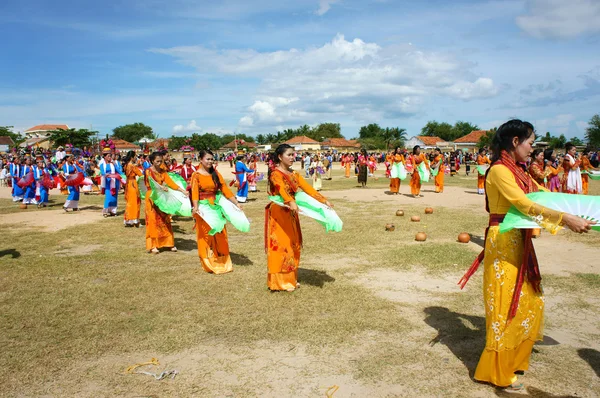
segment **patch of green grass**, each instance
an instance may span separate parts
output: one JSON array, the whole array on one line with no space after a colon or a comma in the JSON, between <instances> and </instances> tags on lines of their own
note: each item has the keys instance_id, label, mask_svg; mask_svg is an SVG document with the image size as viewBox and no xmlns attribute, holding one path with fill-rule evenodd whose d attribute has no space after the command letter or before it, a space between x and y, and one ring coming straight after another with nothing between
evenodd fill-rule
<instances>
[{"instance_id":1,"label":"patch of green grass","mask_svg":"<svg viewBox=\"0 0 600 398\"><path fill-rule=\"evenodd\" d=\"M584 283L588 287L597 289L600 288L600 274L584 273L576 273L575 276L578 280Z\"/></svg>"}]
</instances>

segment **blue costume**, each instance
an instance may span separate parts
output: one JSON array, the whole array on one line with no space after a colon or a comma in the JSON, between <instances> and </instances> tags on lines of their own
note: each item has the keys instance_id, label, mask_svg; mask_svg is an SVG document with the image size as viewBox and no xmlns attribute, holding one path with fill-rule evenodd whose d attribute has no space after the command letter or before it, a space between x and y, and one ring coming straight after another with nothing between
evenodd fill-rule
<instances>
[{"instance_id":1,"label":"blue costume","mask_svg":"<svg viewBox=\"0 0 600 398\"><path fill-rule=\"evenodd\" d=\"M80 196L79 186L68 186L68 190L69 194L63 207L67 212L67 209L71 208L78 211L78 204ZM62 168L63 174L64 172L65 177L83 171L80 167L75 164L70 164L65 162Z\"/></svg>"},{"instance_id":2,"label":"blue costume","mask_svg":"<svg viewBox=\"0 0 600 398\"><path fill-rule=\"evenodd\" d=\"M44 177L44 173L50 175L49 169L45 168L40 168L34 165L34 176L38 186L39 192L39 199L37 200L39 205L46 205L49 201L49 189L41 184Z\"/></svg>"},{"instance_id":3,"label":"blue costume","mask_svg":"<svg viewBox=\"0 0 600 398\"><path fill-rule=\"evenodd\" d=\"M248 194L248 185L246 173L252 173L253 171L246 166L242 161L238 160L235 166L235 173L238 184L238 189L237 193L236 198L238 202L242 203L246 202Z\"/></svg>"},{"instance_id":4,"label":"blue costume","mask_svg":"<svg viewBox=\"0 0 600 398\"><path fill-rule=\"evenodd\" d=\"M117 209L118 194L120 186L120 177L107 177L116 174L122 174L123 172L119 163L115 162L107 163L105 162L101 164L100 169L101 174L104 179L104 192L105 198L103 211L103 215L107 216L110 215L116 215Z\"/></svg>"},{"instance_id":5,"label":"blue costume","mask_svg":"<svg viewBox=\"0 0 600 398\"><path fill-rule=\"evenodd\" d=\"M143 171L146 172L144 171L152 166L152 164L147 160L146 159L143 163Z\"/></svg>"},{"instance_id":6,"label":"blue costume","mask_svg":"<svg viewBox=\"0 0 600 398\"><path fill-rule=\"evenodd\" d=\"M25 192L24 193L23 204L38 204L35 198L36 190L36 184L35 179L32 183L24 187ZM21 174L23 177L27 176L30 172L33 173L33 166L23 165L21 170Z\"/></svg>"},{"instance_id":7,"label":"blue costume","mask_svg":"<svg viewBox=\"0 0 600 398\"><path fill-rule=\"evenodd\" d=\"M13 163L10 166L9 171L12 178L12 194L14 202L21 201L24 196L24 190L17 184L21 177L21 166Z\"/></svg>"}]
</instances>

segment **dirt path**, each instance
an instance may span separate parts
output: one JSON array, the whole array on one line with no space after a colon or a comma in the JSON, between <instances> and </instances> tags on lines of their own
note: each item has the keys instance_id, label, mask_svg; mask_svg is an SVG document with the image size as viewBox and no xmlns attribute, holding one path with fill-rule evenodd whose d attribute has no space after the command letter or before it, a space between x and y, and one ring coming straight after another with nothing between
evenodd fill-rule
<instances>
[{"instance_id":1,"label":"dirt path","mask_svg":"<svg viewBox=\"0 0 600 398\"><path fill-rule=\"evenodd\" d=\"M40 211L28 209L20 213L0 214L0 228L18 227L35 228L41 228L47 232L55 232L69 227L78 226L90 223L103 221L101 210L86 210L85 205L82 211L66 213L62 210L50 210Z\"/></svg>"}]
</instances>

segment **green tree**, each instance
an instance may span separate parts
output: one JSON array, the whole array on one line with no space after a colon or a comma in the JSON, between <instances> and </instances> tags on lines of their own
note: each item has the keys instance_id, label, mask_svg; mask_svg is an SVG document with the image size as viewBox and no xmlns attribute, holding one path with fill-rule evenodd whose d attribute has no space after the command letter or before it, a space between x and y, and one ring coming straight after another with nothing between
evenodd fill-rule
<instances>
[{"instance_id":1,"label":"green tree","mask_svg":"<svg viewBox=\"0 0 600 398\"><path fill-rule=\"evenodd\" d=\"M141 139L145 137L152 139L156 139L156 136L153 131L152 127L146 125L142 123L135 123L117 127L113 129L113 138L121 139L130 142L137 142Z\"/></svg>"},{"instance_id":2,"label":"green tree","mask_svg":"<svg viewBox=\"0 0 600 398\"><path fill-rule=\"evenodd\" d=\"M558 137L556 137L552 136L549 142L550 147L554 149L560 149L564 148L567 141L566 137L562 134Z\"/></svg>"},{"instance_id":3,"label":"green tree","mask_svg":"<svg viewBox=\"0 0 600 398\"><path fill-rule=\"evenodd\" d=\"M436 121L430 121L421 129L421 135L428 136L438 137L446 141L452 141L454 138L454 131L453 126L448 123L444 122L440 123Z\"/></svg>"},{"instance_id":4,"label":"green tree","mask_svg":"<svg viewBox=\"0 0 600 398\"><path fill-rule=\"evenodd\" d=\"M178 150L183 146L187 144L186 140L190 138L186 136L174 136L173 134L169 140L169 142L168 146L169 150Z\"/></svg>"},{"instance_id":5,"label":"green tree","mask_svg":"<svg viewBox=\"0 0 600 398\"><path fill-rule=\"evenodd\" d=\"M359 138L362 139L375 138L379 136L381 136L383 130L378 124L374 123L373 123L366 126L362 126L359 131Z\"/></svg>"},{"instance_id":6,"label":"green tree","mask_svg":"<svg viewBox=\"0 0 600 398\"><path fill-rule=\"evenodd\" d=\"M569 140L573 145L578 146L584 146L585 144L585 142L581 139L577 137L575 137Z\"/></svg>"},{"instance_id":7,"label":"green tree","mask_svg":"<svg viewBox=\"0 0 600 398\"><path fill-rule=\"evenodd\" d=\"M26 138L26 137L19 132L16 133L12 131L13 126L0 126L0 136L9 136L12 140L14 142L14 146L18 146L27 139Z\"/></svg>"},{"instance_id":8,"label":"green tree","mask_svg":"<svg viewBox=\"0 0 600 398\"><path fill-rule=\"evenodd\" d=\"M256 142L261 145L263 145L267 143L266 140L265 135L261 134L258 134L256 137Z\"/></svg>"},{"instance_id":9,"label":"green tree","mask_svg":"<svg viewBox=\"0 0 600 398\"><path fill-rule=\"evenodd\" d=\"M600 147L600 115L597 114L592 117L588 123L588 127L586 129L585 137L589 146L596 148Z\"/></svg>"},{"instance_id":10,"label":"green tree","mask_svg":"<svg viewBox=\"0 0 600 398\"><path fill-rule=\"evenodd\" d=\"M309 137L318 141L322 141L328 138L343 138L341 132L340 123L321 123L316 127L311 130L308 135Z\"/></svg>"},{"instance_id":11,"label":"green tree","mask_svg":"<svg viewBox=\"0 0 600 398\"><path fill-rule=\"evenodd\" d=\"M267 134L265 138L266 142L265 143L269 144L273 144L277 142L277 138L275 134L270 133L268 134Z\"/></svg>"},{"instance_id":12,"label":"green tree","mask_svg":"<svg viewBox=\"0 0 600 398\"><path fill-rule=\"evenodd\" d=\"M90 131L86 129L79 129L71 128L67 130L62 129L54 130L50 132L49 139L55 147L59 146L63 146L67 144L71 144L75 147L79 147L88 146L92 143L92 137L99 133L96 131Z\"/></svg>"},{"instance_id":13,"label":"green tree","mask_svg":"<svg viewBox=\"0 0 600 398\"><path fill-rule=\"evenodd\" d=\"M406 131L405 129L396 127L391 128L386 128L382 131L381 138L386 144L385 149L386 147L386 151L392 147L403 146L407 138Z\"/></svg>"},{"instance_id":14,"label":"green tree","mask_svg":"<svg viewBox=\"0 0 600 398\"><path fill-rule=\"evenodd\" d=\"M457 121L452 128L450 137L445 137L441 136L439 137L447 141L452 141L456 139L464 136L474 131L480 130L478 126L469 122L461 121Z\"/></svg>"},{"instance_id":15,"label":"green tree","mask_svg":"<svg viewBox=\"0 0 600 398\"><path fill-rule=\"evenodd\" d=\"M477 146L478 148L482 148L486 147L488 148L491 146L492 140L497 130L497 126L485 132L487 133L481 137L480 138Z\"/></svg>"},{"instance_id":16,"label":"green tree","mask_svg":"<svg viewBox=\"0 0 600 398\"><path fill-rule=\"evenodd\" d=\"M195 148L195 151L210 149L211 150L216 150L225 144L228 144L222 142L222 138L215 134L211 133L200 134L194 133L190 138L189 146L190 145Z\"/></svg>"}]
</instances>

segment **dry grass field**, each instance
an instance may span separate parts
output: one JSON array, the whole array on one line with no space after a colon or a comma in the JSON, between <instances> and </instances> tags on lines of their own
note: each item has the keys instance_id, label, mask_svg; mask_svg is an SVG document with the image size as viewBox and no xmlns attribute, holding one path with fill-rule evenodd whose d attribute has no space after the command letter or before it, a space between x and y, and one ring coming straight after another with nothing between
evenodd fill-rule
<instances>
[{"instance_id":1,"label":"dry grass field","mask_svg":"<svg viewBox=\"0 0 600 398\"><path fill-rule=\"evenodd\" d=\"M153 397L185 396L228 397L372 397L427 396L469 397L512 396L492 387L474 382L472 376L484 344L485 324L482 296L481 269L463 292L455 284L479 252L487 220L482 197L475 194L476 176L446 177L447 192L434 195L431 183L424 186L422 199L385 195L388 182L380 171L378 180L369 179L368 189L358 189L355 178L345 179L338 169L332 181L323 181L324 194L330 197L344 223L343 232L327 234L314 220L302 218L304 243L299 280L303 287L292 293L270 293L266 287L266 258L263 245L264 206L267 202L264 180L244 208L252 223L251 233L243 234L229 228L234 273L217 276L202 272L197 256L193 221L182 217L173 220L178 253L164 252L156 256L145 253L144 228L124 228L121 217L102 219L102 196L81 196L82 212L65 214L60 208L65 197L53 194L51 208L19 210L7 197L8 189L2 188L0 203L0 361L3 371L0 396ZM597 397L600 393L600 233L579 236L562 230L557 237L544 233L536 242L546 296L546 338L535 347L530 370L522 378L530 397ZM159 364L137 368L154 373L177 369L177 377L158 381L146 374L125 374L128 366L145 362L157 357ZM474 235L470 244L457 243L456 236L463 231ZM428 240L422 243L413 240L418 231L427 232ZM600 195L600 182L591 184L593 194ZM393 221L396 231L386 232L383 225ZM410 223L410 215L421 215L421 223ZM432 215L422 214L428 204L435 208ZM401 193L408 193L408 180L402 183ZM405 210L405 217L395 217L397 208Z\"/></svg>"}]
</instances>

